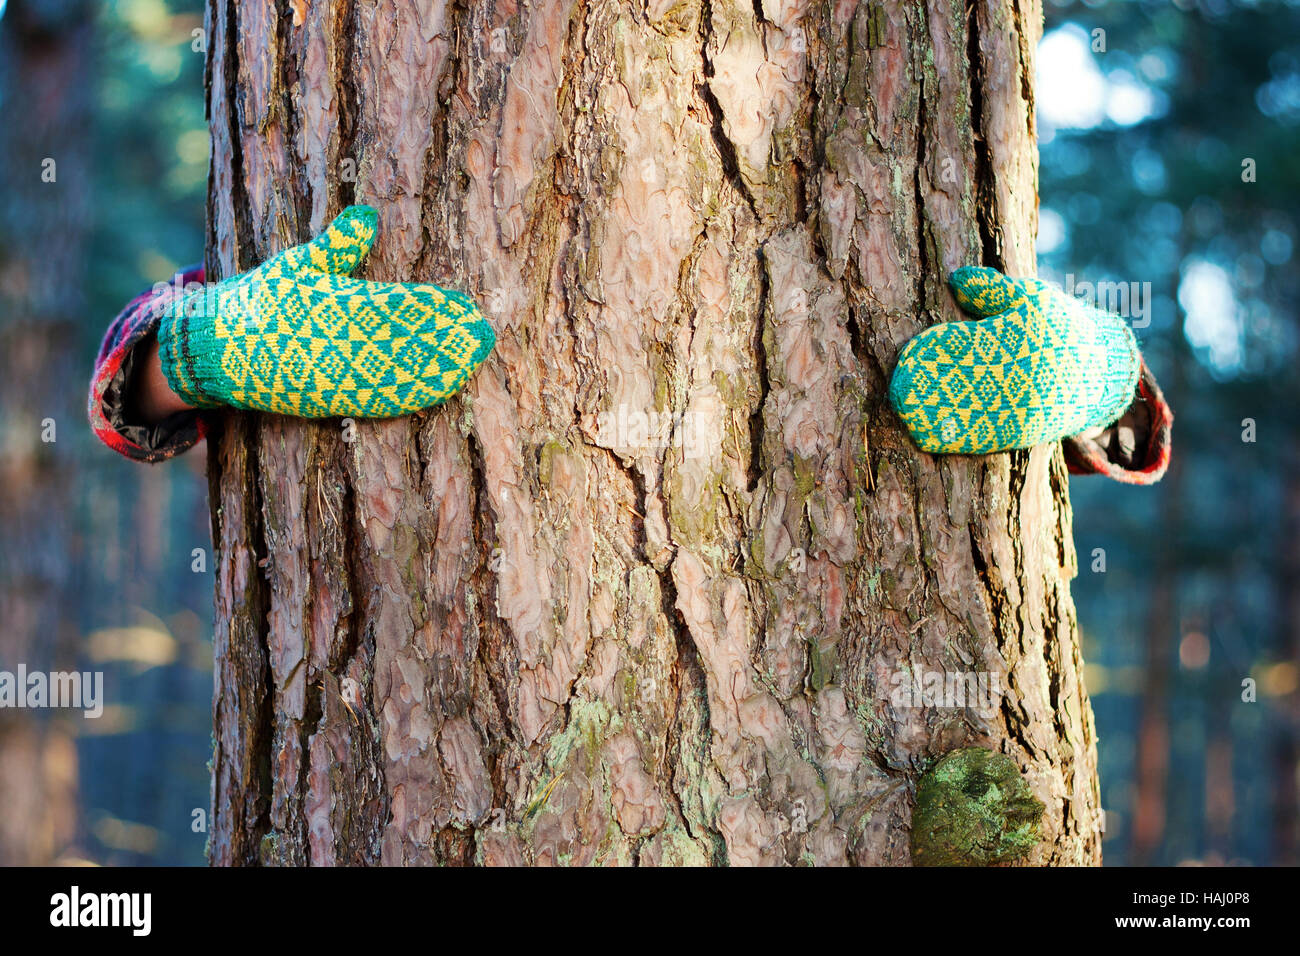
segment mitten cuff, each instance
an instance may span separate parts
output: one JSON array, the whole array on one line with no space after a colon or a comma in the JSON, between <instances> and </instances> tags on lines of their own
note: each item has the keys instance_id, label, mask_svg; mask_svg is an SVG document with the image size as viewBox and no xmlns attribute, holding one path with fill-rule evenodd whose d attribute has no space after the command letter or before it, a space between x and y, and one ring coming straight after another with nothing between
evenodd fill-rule
<instances>
[{"instance_id":1,"label":"mitten cuff","mask_svg":"<svg viewBox=\"0 0 1300 956\"><path fill-rule=\"evenodd\" d=\"M1109 426L1118 421L1134 401L1134 394L1140 378L1142 359L1134 334L1126 322L1118 317L1102 314L1100 325L1103 331L1103 343L1108 365L1100 372L1104 385L1104 390L1097 407L1098 415L1092 421L1094 425Z\"/></svg>"},{"instance_id":2,"label":"mitten cuff","mask_svg":"<svg viewBox=\"0 0 1300 956\"><path fill-rule=\"evenodd\" d=\"M111 323L105 335L96 360L89 393L88 416L94 434L108 447L133 460L155 462L170 458L187 450L204 437L206 424L199 412L182 411L159 423L148 423L138 413L131 400L134 379L150 339L157 334L164 308L176 295L173 286L161 293L149 289L132 299ZM204 282L204 270L200 264L184 270L179 277L179 286Z\"/></svg>"},{"instance_id":3,"label":"mitten cuff","mask_svg":"<svg viewBox=\"0 0 1300 956\"><path fill-rule=\"evenodd\" d=\"M1139 356L1140 373L1127 410L1117 421L1095 437L1087 438L1076 436L1064 439L1062 446L1069 471L1076 474L1102 474L1124 483L1144 485L1158 482L1168 468L1172 449L1172 413L1152 373Z\"/></svg>"},{"instance_id":4,"label":"mitten cuff","mask_svg":"<svg viewBox=\"0 0 1300 956\"><path fill-rule=\"evenodd\" d=\"M192 349L195 338L191 335L190 328L193 318L188 311L186 301L181 301L172 306L162 317L158 333L160 367L172 391L189 405L198 408L216 408L228 404L204 391L202 383L204 377ZM201 307L208 308L206 298Z\"/></svg>"}]
</instances>

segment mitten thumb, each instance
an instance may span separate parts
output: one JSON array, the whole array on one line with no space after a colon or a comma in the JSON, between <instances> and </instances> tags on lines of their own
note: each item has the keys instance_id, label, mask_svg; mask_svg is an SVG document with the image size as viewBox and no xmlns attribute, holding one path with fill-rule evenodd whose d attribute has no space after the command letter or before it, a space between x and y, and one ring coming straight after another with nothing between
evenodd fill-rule
<instances>
[{"instance_id":1,"label":"mitten thumb","mask_svg":"<svg viewBox=\"0 0 1300 956\"><path fill-rule=\"evenodd\" d=\"M982 318L1001 314L1010 310L1025 299L1024 291L1017 281L990 267L972 266L957 269L949 277L949 284L955 299L961 308L968 314Z\"/></svg>"},{"instance_id":2,"label":"mitten thumb","mask_svg":"<svg viewBox=\"0 0 1300 956\"><path fill-rule=\"evenodd\" d=\"M346 208L331 222L321 234L304 244L293 247L283 252L280 257L289 271L327 273L345 275L354 271L369 252L377 233L377 211L368 205L354 205Z\"/></svg>"}]
</instances>

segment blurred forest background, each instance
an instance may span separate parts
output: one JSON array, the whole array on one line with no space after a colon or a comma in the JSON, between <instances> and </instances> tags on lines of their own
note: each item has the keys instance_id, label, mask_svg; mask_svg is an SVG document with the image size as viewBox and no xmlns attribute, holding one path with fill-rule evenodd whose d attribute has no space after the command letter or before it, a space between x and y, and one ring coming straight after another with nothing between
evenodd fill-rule
<instances>
[{"instance_id":1,"label":"blurred forest background","mask_svg":"<svg viewBox=\"0 0 1300 956\"><path fill-rule=\"evenodd\" d=\"M1036 100L1041 142L1040 272L1056 282L1133 282L1140 298L1130 304L1144 352L1176 413L1174 465L1156 488L1130 488L1092 477L1071 482L1080 573L1074 588L1098 727L1107 864L1300 864L1297 800L1300 750L1300 424L1297 420L1297 189L1300 185L1300 0L1048 0ZM210 751L212 566L202 450L155 468L131 463L97 445L85 424L85 390L102 330L127 298L202 257L208 141L203 113L202 3L192 0L0 0L0 319L0 652L0 670L101 670L108 706L97 721L75 712L0 710L0 863L202 864Z\"/></svg>"},{"instance_id":2,"label":"blurred forest background","mask_svg":"<svg viewBox=\"0 0 1300 956\"><path fill-rule=\"evenodd\" d=\"M109 321L130 297L202 257L208 144L203 99L202 11L202 0L13 0L0 4L0 221L0 365L0 536L0 670L103 670L106 707L100 719L85 719L79 711L0 710L0 864L90 861L103 864L203 864L206 833L192 830L194 809L208 810L212 675L212 562L196 573L193 548L211 548L202 450L156 468L133 463L98 445L86 423L86 395L94 356ZM44 420L54 419L56 441L41 441Z\"/></svg>"}]
</instances>

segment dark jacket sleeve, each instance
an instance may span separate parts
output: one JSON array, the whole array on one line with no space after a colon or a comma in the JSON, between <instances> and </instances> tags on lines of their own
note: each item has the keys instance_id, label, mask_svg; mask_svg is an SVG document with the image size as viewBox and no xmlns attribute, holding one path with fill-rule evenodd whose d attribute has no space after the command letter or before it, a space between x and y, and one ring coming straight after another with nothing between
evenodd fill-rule
<instances>
[{"instance_id":1,"label":"dark jacket sleeve","mask_svg":"<svg viewBox=\"0 0 1300 956\"><path fill-rule=\"evenodd\" d=\"M1093 438L1071 437L1062 442L1068 469L1074 474L1102 474L1121 482L1133 484L1154 484L1164 475L1171 457L1173 415L1152 373L1143 361L1133 402L1121 419Z\"/></svg>"},{"instance_id":2,"label":"dark jacket sleeve","mask_svg":"<svg viewBox=\"0 0 1300 956\"><path fill-rule=\"evenodd\" d=\"M164 290L149 289L131 300L112 322L105 335L96 360L90 388L88 411L91 426L96 436L110 448L134 460L156 462L175 456L195 445L206 433L202 413L195 411L180 412L157 424L146 423L134 407L133 377L144 354L144 348L157 333L162 307L190 283L203 283L204 267L194 266L185 270Z\"/></svg>"}]
</instances>

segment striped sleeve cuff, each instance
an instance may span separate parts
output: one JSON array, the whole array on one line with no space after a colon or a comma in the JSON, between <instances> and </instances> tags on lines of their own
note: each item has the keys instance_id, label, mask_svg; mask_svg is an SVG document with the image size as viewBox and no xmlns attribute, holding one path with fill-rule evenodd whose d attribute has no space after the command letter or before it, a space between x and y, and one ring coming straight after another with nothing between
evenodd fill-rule
<instances>
[{"instance_id":1,"label":"striped sleeve cuff","mask_svg":"<svg viewBox=\"0 0 1300 956\"><path fill-rule=\"evenodd\" d=\"M1121 419L1094 437L1073 436L1062 441L1067 467L1073 474L1101 474L1123 483L1143 485L1154 484L1165 474L1171 458L1173 415L1152 373L1143 361L1131 404Z\"/></svg>"},{"instance_id":2,"label":"striped sleeve cuff","mask_svg":"<svg viewBox=\"0 0 1300 956\"><path fill-rule=\"evenodd\" d=\"M146 462L162 461L186 451L204 437L206 425L201 413L194 411L180 412L159 423L146 423L132 405L130 388L138 361L144 356L144 347L157 333L162 307L187 285L204 281L204 267L198 265L182 270L165 290L150 289L133 298L111 323L105 335L96 360L89 393L88 416L94 434L108 447L131 459Z\"/></svg>"}]
</instances>

